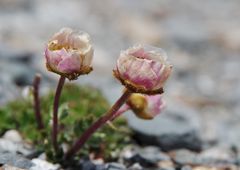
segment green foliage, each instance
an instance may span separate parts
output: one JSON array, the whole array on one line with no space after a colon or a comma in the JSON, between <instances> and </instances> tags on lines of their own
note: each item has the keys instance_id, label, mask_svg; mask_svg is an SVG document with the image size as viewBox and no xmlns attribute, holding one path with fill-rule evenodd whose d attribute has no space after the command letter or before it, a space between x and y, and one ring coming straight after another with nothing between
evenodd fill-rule
<instances>
[{"instance_id":1,"label":"green foliage","mask_svg":"<svg viewBox=\"0 0 240 170\"><path fill-rule=\"evenodd\" d=\"M25 139L35 144L38 149L45 151L50 159L55 162L59 162L62 156L61 144L72 145L75 140L96 120L110 108L109 104L100 91L92 87L71 85L69 84L64 86L60 100L59 117L59 121L60 131L58 139L59 142L60 152L56 153L53 152L50 139L51 135L51 122L50 124L52 109L52 105L54 96L54 92L51 92L41 98L41 110L45 126L45 130L40 133L37 129L37 126L33 109L33 104L31 100L27 99L18 99L7 104L7 105L0 109L0 134L3 134L6 130L15 128L18 129ZM78 156L87 155L91 154L97 157L103 157L107 160L111 160L116 158L118 153L124 145L128 143L130 139L129 137L130 132L124 119L119 118L110 126L106 125L94 134L86 144L79 154Z\"/></svg>"}]
</instances>

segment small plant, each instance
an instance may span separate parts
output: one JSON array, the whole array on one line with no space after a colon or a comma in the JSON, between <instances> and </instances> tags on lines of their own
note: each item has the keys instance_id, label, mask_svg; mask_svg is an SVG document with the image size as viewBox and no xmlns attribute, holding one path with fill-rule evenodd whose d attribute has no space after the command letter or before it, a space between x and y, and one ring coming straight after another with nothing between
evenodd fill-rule
<instances>
[{"instance_id":1,"label":"small plant","mask_svg":"<svg viewBox=\"0 0 240 170\"><path fill-rule=\"evenodd\" d=\"M37 147L36 149L41 152L45 152L50 160L53 162L59 162L63 161L59 152L60 158L55 156L51 143L51 121L50 123L51 118L52 102L54 98L54 92L52 91L45 95L40 97L41 105L41 117L45 128L40 130L32 107L34 105L32 89L30 93L28 97L23 97L10 102L0 109L0 134L3 134L6 130L13 129L18 129L25 140ZM111 107L105 98L97 88L82 86L77 86L73 84L66 84L63 89L60 101L59 114L59 124L60 130L58 138L59 144L70 145L82 134L84 130L92 124L100 116ZM130 143L130 139L131 131L128 129L126 120L122 118L114 121L112 125L105 126L92 136L92 137L76 156L78 157L91 154L95 158L101 157L108 161L116 160L118 154L125 145ZM58 150L62 150L62 146L60 146Z\"/></svg>"},{"instance_id":2,"label":"small plant","mask_svg":"<svg viewBox=\"0 0 240 170\"><path fill-rule=\"evenodd\" d=\"M79 89L75 86L66 86L67 91L62 91L66 78L70 80L76 80L79 76L90 73L92 70L91 64L93 56L93 50L88 33L76 32L69 28L63 28L51 38L47 45L45 50L46 64L48 70L60 75L59 81L55 93L40 99L38 92L39 90L40 76L36 76L33 87L34 105L34 114L29 109L31 105L18 103L25 107L14 106L16 103L12 106L7 108L24 109L21 111L27 113L26 119L24 123L27 123L35 117L37 121L37 130L31 132L33 136L25 134L33 139L38 139L44 143L44 148L49 159L64 164L68 163L82 155L87 155L94 150L95 157L99 156L104 157L114 149L121 148L121 144L129 141L128 135L119 135L129 133L128 129L124 128L125 122L118 119L112 127L117 126L114 133L114 129L103 125L109 124L125 112L130 109L134 112L137 117L144 119L152 119L161 112L165 105L162 100L163 86L170 75L172 67L168 62L166 53L162 50L158 48L144 45L137 45L122 52L118 58L116 67L113 72L115 77L125 86L122 96L118 99L112 107L107 104L106 100L102 98L98 91L86 88ZM53 99L53 107L50 115L46 114L47 113ZM28 130L34 129L31 125ZM27 132L24 128L22 132ZM23 121L23 118L18 119Z\"/></svg>"}]
</instances>

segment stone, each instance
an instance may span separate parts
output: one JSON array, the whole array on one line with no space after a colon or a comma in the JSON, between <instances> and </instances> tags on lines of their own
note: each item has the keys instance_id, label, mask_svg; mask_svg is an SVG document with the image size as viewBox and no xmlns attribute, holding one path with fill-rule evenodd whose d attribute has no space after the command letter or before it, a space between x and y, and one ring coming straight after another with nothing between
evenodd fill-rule
<instances>
[{"instance_id":1,"label":"stone","mask_svg":"<svg viewBox=\"0 0 240 170\"><path fill-rule=\"evenodd\" d=\"M127 169L131 170L144 170L144 168L138 163L136 163L134 164Z\"/></svg>"},{"instance_id":2,"label":"stone","mask_svg":"<svg viewBox=\"0 0 240 170\"><path fill-rule=\"evenodd\" d=\"M197 154L188 150L184 149L179 149L181 150L172 151L170 154L172 158L177 164L181 166L188 165L195 165L201 163L200 159L199 161L197 155Z\"/></svg>"},{"instance_id":3,"label":"stone","mask_svg":"<svg viewBox=\"0 0 240 170\"><path fill-rule=\"evenodd\" d=\"M111 163L107 163L105 166L106 170L126 170L126 168L123 164L112 162Z\"/></svg>"},{"instance_id":4,"label":"stone","mask_svg":"<svg viewBox=\"0 0 240 170\"><path fill-rule=\"evenodd\" d=\"M30 68L27 72L22 72L17 74L13 77L13 81L17 86L24 87L28 85L31 85L33 81L35 74L33 73L35 73L32 69L32 72Z\"/></svg>"},{"instance_id":5,"label":"stone","mask_svg":"<svg viewBox=\"0 0 240 170\"><path fill-rule=\"evenodd\" d=\"M11 140L7 140L2 138L0 138L0 152L6 152L17 153L21 153L25 155L27 155L31 153L32 151L31 147L27 145L23 144L25 143L12 142Z\"/></svg>"},{"instance_id":6,"label":"stone","mask_svg":"<svg viewBox=\"0 0 240 170\"><path fill-rule=\"evenodd\" d=\"M158 163L158 167L161 168L158 170L175 170L175 166L173 162L171 161L161 161Z\"/></svg>"},{"instance_id":7,"label":"stone","mask_svg":"<svg viewBox=\"0 0 240 170\"><path fill-rule=\"evenodd\" d=\"M26 156L27 155L32 154L33 150L34 151L31 145L23 141L21 136L18 131L14 130L10 130L6 132L5 133L1 139L0 137L0 152L9 152L14 154L15 153L20 153Z\"/></svg>"},{"instance_id":8,"label":"stone","mask_svg":"<svg viewBox=\"0 0 240 170\"><path fill-rule=\"evenodd\" d=\"M2 138L8 140L12 141L13 142L22 142L22 138L18 131L13 129L12 130L8 130L7 133L6 131Z\"/></svg>"},{"instance_id":9,"label":"stone","mask_svg":"<svg viewBox=\"0 0 240 170\"><path fill-rule=\"evenodd\" d=\"M5 166L0 167L0 170L27 170L25 169L24 169L12 166L8 165L3 165Z\"/></svg>"},{"instance_id":10,"label":"stone","mask_svg":"<svg viewBox=\"0 0 240 170\"><path fill-rule=\"evenodd\" d=\"M136 163L137 163L143 167L155 167L157 166L156 162L153 161L145 158L139 154L136 154L134 155L130 158L125 160L127 164L131 166Z\"/></svg>"},{"instance_id":11,"label":"stone","mask_svg":"<svg viewBox=\"0 0 240 170\"><path fill-rule=\"evenodd\" d=\"M33 166L33 163L29 160L18 154L12 153L1 152L0 155L0 164L5 164L20 168L24 169L28 169Z\"/></svg>"},{"instance_id":12,"label":"stone","mask_svg":"<svg viewBox=\"0 0 240 170\"><path fill-rule=\"evenodd\" d=\"M217 167L220 169L229 168L238 166L236 162L236 158L230 153L230 150L224 150L221 148L211 148L205 150L200 153L195 153L185 149L177 150L170 152L170 154L169 154L176 164L182 167L188 165L193 167L200 166L200 165L203 167Z\"/></svg>"},{"instance_id":13,"label":"stone","mask_svg":"<svg viewBox=\"0 0 240 170\"><path fill-rule=\"evenodd\" d=\"M55 165L51 163L44 160L38 159L34 159L32 160L33 166L28 170L44 170L42 169L47 170L57 170L61 167L59 165Z\"/></svg>"},{"instance_id":14,"label":"stone","mask_svg":"<svg viewBox=\"0 0 240 170\"><path fill-rule=\"evenodd\" d=\"M202 148L202 142L199 135L200 131L200 119L198 114L192 109L175 104L174 107L168 109L158 116L153 119L149 121L141 120L137 118L132 114L128 114L127 116L129 124L135 133L132 137L141 145L152 145L160 147L164 151L169 151L177 149L181 149L186 148L195 151L200 151Z\"/></svg>"},{"instance_id":15,"label":"stone","mask_svg":"<svg viewBox=\"0 0 240 170\"><path fill-rule=\"evenodd\" d=\"M141 148L139 149L139 153L142 157L151 162L153 162L157 164L158 162L165 161L170 161L171 159L168 155L159 150L159 148L151 146L149 146L147 147Z\"/></svg>"},{"instance_id":16,"label":"stone","mask_svg":"<svg viewBox=\"0 0 240 170\"><path fill-rule=\"evenodd\" d=\"M67 166L66 170L103 170L107 169L105 167L105 165L101 164L102 165L97 165L93 163L93 162L86 158L87 159L81 159L78 165L73 165L75 166L71 165L67 165Z\"/></svg>"},{"instance_id":17,"label":"stone","mask_svg":"<svg viewBox=\"0 0 240 170\"><path fill-rule=\"evenodd\" d=\"M187 165L188 166L184 166L180 169L183 170L192 170L192 168L191 167Z\"/></svg>"}]
</instances>

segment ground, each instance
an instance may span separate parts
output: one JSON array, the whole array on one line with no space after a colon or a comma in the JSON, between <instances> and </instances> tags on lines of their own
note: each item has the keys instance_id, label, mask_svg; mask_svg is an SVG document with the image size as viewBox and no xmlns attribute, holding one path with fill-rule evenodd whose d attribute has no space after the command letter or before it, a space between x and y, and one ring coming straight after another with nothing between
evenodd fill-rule
<instances>
[{"instance_id":1,"label":"ground","mask_svg":"<svg viewBox=\"0 0 240 170\"><path fill-rule=\"evenodd\" d=\"M122 87L112 76L112 70L115 65L120 50L124 50L135 43L145 43L154 45L162 48L168 53L169 59L173 66L173 73L165 88L164 98L167 103L167 109L156 119L150 122L142 122L129 113L127 115L131 127L137 131L137 135L154 136L156 140L155 145L160 146L164 149L174 147L188 149L184 154L193 154L189 150L197 151L204 150L200 154L207 152L216 153L214 159L221 154L224 159L234 161L239 159L240 121L240 87L240 61L239 57L240 51L240 23L238 19L240 15L240 2L236 0L223 1L225 0L202 1L192 0L177 1L171 0L166 1L162 0L125 0L113 1L109 0L97 1L92 0L84 1L70 0L66 1L16 0L1 0L0 5L0 69L1 73L0 86L0 103L3 104L19 95L21 87L31 84L35 72L42 72L44 81L43 86L43 93L50 87L54 87L57 76L46 71L44 62L43 51L46 42L53 33L66 26L86 31L91 35L95 50L95 55L93 65L95 70L88 76L82 77L76 82L80 84L90 83L101 88L109 99L113 103L121 93ZM173 141L179 139L183 144L177 147L174 142L169 147L169 137ZM147 142L136 137L141 145ZM176 150L176 155L183 154L181 150ZM230 163L236 165L238 163Z\"/></svg>"}]
</instances>

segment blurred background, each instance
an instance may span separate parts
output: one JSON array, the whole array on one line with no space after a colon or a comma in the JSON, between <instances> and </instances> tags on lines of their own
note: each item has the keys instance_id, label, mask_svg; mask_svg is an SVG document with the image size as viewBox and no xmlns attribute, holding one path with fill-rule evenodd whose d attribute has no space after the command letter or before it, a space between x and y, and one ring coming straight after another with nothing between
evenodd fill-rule
<instances>
[{"instance_id":1,"label":"blurred background","mask_svg":"<svg viewBox=\"0 0 240 170\"><path fill-rule=\"evenodd\" d=\"M95 50L95 54L93 63L94 71L88 76L82 76L76 82L80 84L89 84L101 88L110 101L114 102L122 92L122 86L113 78L112 74L119 52L136 43L145 43L160 47L166 51L173 66L173 74L166 84L164 98L167 102L167 109L157 118L152 121L141 121L128 112L127 116L131 127L144 134L154 135L177 134L180 140L187 134L193 145L192 148L216 146L223 154L225 149L233 148L240 148L240 27L240 0L201 0L184 0L180 1L170 0L69 0L0 0L0 101L1 105L21 94L19 90L26 85L30 85L36 72L40 72L43 76L43 90L56 86L57 75L46 71L43 51L48 39L63 27L69 27L85 31L90 34Z\"/></svg>"}]
</instances>

